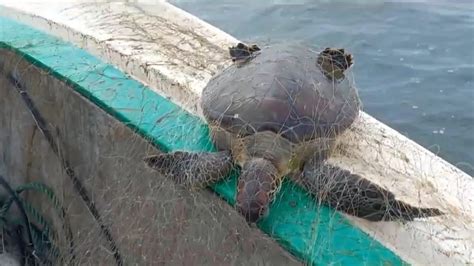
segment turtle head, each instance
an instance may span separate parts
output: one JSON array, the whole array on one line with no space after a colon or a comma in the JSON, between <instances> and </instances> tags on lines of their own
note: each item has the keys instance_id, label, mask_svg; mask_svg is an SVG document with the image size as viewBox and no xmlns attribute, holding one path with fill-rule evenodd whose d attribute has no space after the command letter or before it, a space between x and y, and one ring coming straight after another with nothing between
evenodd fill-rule
<instances>
[{"instance_id":1,"label":"turtle head","mask_svg":"<svg viewBox=\"0 0 474 266\"><path fill-rule=\"evenodd\" d=\"M250 223L256 223L260 218L266 214L269 204L271 201L273 192L278 188L278 172L275 166L268 160L260 158L255 158L245 163L241 174L239 178L238 184L237 199L236 206L238 210L245 218Z\"/></svg>"},{"instance_id":2,"label":"turtle head","mask_svg":"<svg viewBox=\"0 0 474 266\"><path fill-rule=\"evenodd\" d=\"M345 51L344 49L332 48L328 47L323 50L319 55L317 59L317 63L321 68L325 75L329 78L333 80L339 80L344 78L344 71L351 67L354 63L353 56Z\"/></svg>"}]
</instances>

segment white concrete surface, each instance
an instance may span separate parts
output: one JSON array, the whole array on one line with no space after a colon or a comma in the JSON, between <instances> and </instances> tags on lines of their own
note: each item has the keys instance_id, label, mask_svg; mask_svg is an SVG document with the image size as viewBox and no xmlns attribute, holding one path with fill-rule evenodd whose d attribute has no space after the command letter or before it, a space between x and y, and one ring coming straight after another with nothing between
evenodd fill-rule
<instances>
[{"instance_id":1,"label":"white concrete surface","mask_svg":"<svg viewBox=\"0 0 474 266\"><path fill-rule=\"evenodd\" d=\"M89 3L67 2L36 3L21 1L0 0L0 15L28 24L70 41L115 65L163 95L170 98L192 113L200 114L198 103L202 89L213 74L230 63L226 48L238 41L231 36L187 13L167 3L160 1L135 1L131 3ZM389 189L401 199L419 206L438 207L448 215L404 224L396 223L372 223L349 217L352 222L393 250L405 260L415 265L462 265L474 263L474 179L447 162L363 112L354 128L341 138L340 152L333 157L331 161L352 170Z\"/></svg>"}]
</instances>

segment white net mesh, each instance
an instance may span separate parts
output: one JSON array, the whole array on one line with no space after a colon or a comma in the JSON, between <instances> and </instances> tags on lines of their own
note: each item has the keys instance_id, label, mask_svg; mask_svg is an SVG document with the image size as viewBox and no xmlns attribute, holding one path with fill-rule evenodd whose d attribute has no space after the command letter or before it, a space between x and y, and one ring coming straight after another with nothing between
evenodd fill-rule
<instances>
[{"instance_id":1,"label":"white net mesh","mask_svg":"<svg viewBox=\"0 0 474 266\"><path fill-rule=\"evenodd\" d=\"M232 63L227 53L227 47L235 44L235 40L165 4L135 6L131 4L112 3L63 6L50 6L62 23L74 22L81 27L71 29L86 32L88 37L70 34L70 40L85 47L139 79L150 84L151 90L128 78L112 67L75 48L10 21L2 20L2 41L8 44L1 51L0 143L1 157L0 172L16 184L38 179L52 187L66 207L74 233L76 264L113 264L123 260L126 264L193 265L291 265L303 261L310 264L376 265L385 263L444 264L468 263L472 260L473 214L472 179L364 113L359 116L354 125L337 139L337 147L326 162L359 175L393 193L396 198L414 206L439 208L445 215L409 222L387 222L375 223L351 217L346 218L289 181L284 182L258 226L265 234L249 226L239 212L205 190L179 186L172 181L173 176L195 178L220 165L209 154L205 155L213 164L197 167L192 157L179 161L180 165L165 177L147 168L143 160L146 156L179 150L207 152L213 150L208 128L201 119L183 110L200 115L199 100L202 90L212 76ZM45 119L60 153L55 155L15 88L15 83L9 77L13 77L28 93ZM235 204L238 172L231 172L230 177L210 186L231 205ZM94 216L61 164L61 159L67 159L98 211L100 219ZM62 221L55 219L50 206L31 195L34 204L61 230ZM67 239L59 232L57 239L61 254L69 262ZM263 177L260 187L267 186L265 175L268 171L253 175ZM181 108L158 96L153 90L179 104ZM144 140L144 136L159 145L158 150ZM32 5L30 9L40 13L47 9ZM50 30L57 35L61 32L53 22ZM262 47L273 42L255 38ZM260 139L251 145L243 145L245 149L260 144ZM297 259L280 249L280 245L290 251ZM335 171L325 177L328 185ZM238 152L239 157L245 162L245 152ZM104 233L104 228L110 231L110 239ZM14 35L21 28L24 35ZM21 51L9 51L12 46Z\"/></svg>"}]
</instances>

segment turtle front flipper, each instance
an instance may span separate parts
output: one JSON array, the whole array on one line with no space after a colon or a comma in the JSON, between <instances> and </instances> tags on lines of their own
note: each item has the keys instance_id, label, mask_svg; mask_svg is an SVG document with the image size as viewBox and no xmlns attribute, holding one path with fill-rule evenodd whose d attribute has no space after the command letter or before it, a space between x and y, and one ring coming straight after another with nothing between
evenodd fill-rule
<instances>
[{"instance_id":1,"label":"turtle front flipper","mask_svg":"<svg viewBox=\"0 0 474 266\"><path fill-rule=\"evenodd\" d=\"M253 53L260 51L260 48L256 45L255 44L248 46L242 43L238 43L237 45L229 48L229 53L231 57L233 62L245 62L252 57Z\"/></svg>"},{"instance_id":2,"label":"turtle front flipper","mask_svg":"<svg viewBox=\"0 0 474 266\"><path fill-rule=\"evenodd\" d=\"M217 181L227 176L230 172L233 166L233 162L230 152L226 151L216 152L195 152L175 151L177 152L159 154L146 157L144 160L147 165L161 174L172 179L177 183L186 186L205 186Z\"/></svg>"},{"instance_id":3,"label":"turtle front flipper","mask_svg":"<svg viewBox=\"0 0 474 266\"><path fill-rule=\"evenodd\" d=\"M362 177L349 171L336 166L331 165L325 162L314 162L304 166L303 173L295 180L317 198L322 204L326 204L339 211L371 221L411 221L416 218L420 218L434 216L443 215L441 211L435 208L421 208L412 206L396 199L393 193Z\"/></svg>"}]
</instances>

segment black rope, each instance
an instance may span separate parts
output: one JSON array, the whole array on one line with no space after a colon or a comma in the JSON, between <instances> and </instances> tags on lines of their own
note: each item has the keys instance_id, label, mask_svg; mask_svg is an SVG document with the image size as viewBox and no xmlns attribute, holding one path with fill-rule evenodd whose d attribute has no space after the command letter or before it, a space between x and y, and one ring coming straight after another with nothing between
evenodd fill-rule
<instances>
[{"instance_id":1,"label":"black rope","mask_svg":"<svg viewBox=\"0 0 474 266\"><path fill-rule=\"evenodd\" d=\"M2 175L0 175L0 185L4 187L4 188L11 196L11 197L15 203L18 207L20 211L22 218L24 221L26 229L26 235L27 233L29 243L27 243L26 247L30 247L34 250L36 250L32 234L29 220L26 212L22 203L17 194L6 181Z\"/></svg>"},{"instance_id":2,"label":"black rope","mask_svg":"<svg viewBox=\"0 0 474 266\"><path fill-rule=\"evenodd\" d=\"M71 167L69 161L60 155L61 153L59 148L59 144L55 146L55 142L53 136L47 127L46 121L36 107L26 91L24 90L22 85L13 75L9 74L7 77L11 84L13 84L22 98L33 117L37 126L43 134L53 151L60 160L63 168L71 180L76 191L80 196L96 221L99 225L102 232L110 246L117 265L121 266L124 265L123 259L108 227L104 223L94 203L90 198L86 189L76 175L74 171Z\"/></svg>"},{"instance_id":3,"label":"black rope","mask_svg":"<svg viewBox=\"0 0 474 266\"><path fill-rule=\"evenodd\" d=\"M63 222L63 230L65 231L66 239L69 243L69 249L70 247L69 253L71 256L69 260L69 265L75 265L74 262L76 258L75 245L74 239L71 227L67 213L65 209L53 193L53 190L47 187L41 183L36 183L35 188L41 192L45 193L53 203L57 209L58 214ZM20 187L15 190L18 196L23 192L27 190L27 187ZM42 187L37 189L36 185L40 185ZM33 183L28 184L33 186ZM34 224L32 224L33 228L34 230ZM48 190L45 192L44 189ZM49 231L49 226L48 229Z\"/></svg>"}]
</instances>

